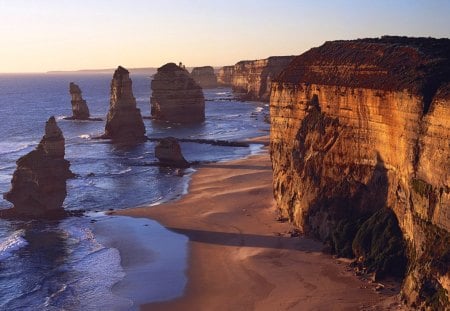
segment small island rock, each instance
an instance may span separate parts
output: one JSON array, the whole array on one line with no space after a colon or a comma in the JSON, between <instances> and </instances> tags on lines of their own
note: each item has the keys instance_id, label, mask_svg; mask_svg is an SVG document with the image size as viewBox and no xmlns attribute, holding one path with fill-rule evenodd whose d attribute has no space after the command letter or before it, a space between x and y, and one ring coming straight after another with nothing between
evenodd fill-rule
<instances>
[{"instance_id":1,"label":"small island rock","mask_svg":"<svg viewBox=\"0 0 450 311\"><path fill-rule=\"evenodd\" d=\"M191 73L192 78L203 88L213 88L217 87L217 79L216 75L212 66L205 66L201 67L194 67Z\"/></svg>"},{"instance_id":2,"label":"small island rock","mask_svg":"<svg viewBox=\"0 0 450 311\"><path fill-rule=\"evenodd\" d=\"M182 154L180 145L176 138L172 137L167 137L160 140L155 147L155 155L163 166L168 166L180 168L186 168L190 166L188 162L183 156Z\"/></svg>"}]
</instances>

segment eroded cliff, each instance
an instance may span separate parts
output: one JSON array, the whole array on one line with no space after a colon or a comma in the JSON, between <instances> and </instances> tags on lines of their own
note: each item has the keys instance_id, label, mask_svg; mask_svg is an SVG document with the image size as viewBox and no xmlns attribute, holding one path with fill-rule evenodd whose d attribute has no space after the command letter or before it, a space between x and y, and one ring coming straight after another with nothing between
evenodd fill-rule
<instances>
[{"instance_id":1,"label":"eroded cliff","mask_svg":"<svg viewBox=\"0 0 450 311\"><path fill-rule=\"evenodd\" d=\"M418 307L422 304L439 308L448 307L450 291L450 141L450 39L390 37L384 38L328 42L295 58L273 83L270 102L271 124L271 155L274 172L274 193L281 215L288 218L306 233L314 235L325 241L337 254L350 256L357 255L366 266L372 266L374 271L383 272L406 270L402 293L408 304ZM408 264L402 262L403 252L394 253L404 245ZM396 227L400 227L401 237L395 236ZM393 210L393 218L388 215Z\"/></svg>"},{"instance_id":2,"label":"eroded cliff","mask_svg":"<svg viewBox=\"0 0 450 311\"><path fill-rule=\"evenodd\" d=\"M241 98L248 100L252 100L269 101L270 97L270 92L271 82L292 60L295 56L274 56L266 59L249 61L241 61L234 65L232 72L231 84L234 92L239 93Z\"/></svg>"},{"instance_id":3,"label":"eroded cliff","mask_svg":"<svg viewBox=\"0 0 450 311\"><path fill-rule=\"evenodd\" d=\"M205 66L201 67L194 67L191 73L192 78L203 88L213 88L217 87L217 79L216 75L212 66Z\"/></svg>"},{"instance_id":4,"label":"eroded cliff","mask_svg":"<svg viewBox=\"0 0 450 311\"><path fill-rule=\"evenodd\" d=\"M225 66L221 68L220 68L217 74L217 81L219 85L224 86L231 86L232 84L232 78L233 74L234 66Z\"/></svg>"}]
</instances>

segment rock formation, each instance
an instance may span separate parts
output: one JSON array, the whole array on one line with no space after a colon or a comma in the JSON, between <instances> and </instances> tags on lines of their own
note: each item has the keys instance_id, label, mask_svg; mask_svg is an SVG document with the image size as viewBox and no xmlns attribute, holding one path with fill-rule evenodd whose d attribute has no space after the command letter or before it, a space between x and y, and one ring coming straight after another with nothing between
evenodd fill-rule
<instances>
[{"instance_id":1,"label":"rock formation","mask_svg":"<svg viewBox=\"0 0 450 311\"><path fill-rule=\"evenodd\" d=\"M70 117L66 117L63 119L70 120L82 120L99 121L103 120L100 118L90 118L90 112L85 100L82 98L82 94L81 90L77 84L70 82L69 86L69 90L71 97L72 113L74 114Z\"/></svg>"},{"instance_id":2,"label":"rock formation","mask_svg":"<svg viewBox=\"0 0 450 311\"><path fill-rule=\"evenodd\" d=\"M173 63L169 63L157 69L158 71L151 83L152 94L151 99L151 114L154 119L158 120L182 123L186 123L203 122L205 118L205 108L203 92L201 87L190 76L189 72Z\"/></svg>"},{"instance_id":3,"label":"rock formation","mask_svg":"<svg viewBox=\"0 0 450 311\"><path fill-rule=\"evenodd\" d=\"M201 67L194 67L191 73L192 78L203 88L213 88L217 87L217 78L213 67L209 66L205 66Z\"/></svg>"},{"instance_id":4,"label":"rock formation","mask_svg":"<svg viewBox=\"0 0 450 311\"><path fill-rule=\"evenodd\" d=\"M90 115L88 107L85 100L82 98L82 94L81 90L78 85L70 81L69 90L71 96L71 100L72 110L73 114L72 117L66 119L81 120L85 120L89 119Z\"/></svg>"},{"instance_id":5,"label":"rock formation","mask_svg":"<svg viewBox=\"0 0 450 311\"><path fill-rule=\"evenodd\" d=\"M232 76L232 83L233 91L240 94L243 99L248 100L269 101L270 97L270 92L271 82L292 60L295 56L274 56L267 59L248 61L241 61L234 65Z\"/></svg>"},{"instance_id":6,"label":"rock formation","mask_svg":"<svg viewBox=\"0 0 450 311\"><path fill-rule=\"evenodd\" d=\"M402 291L403 299L416 308L426 305L442 310L449 307L450 283L450 39L390 37L383 38L328 42L295 58L273 83L270 104L271 124L271 155L274 172L274 195L282 217L287 217L302 230L326 241L335 252L344 255L357 255L369 269L389 273L389 269L406 270L402 257L406 253L408 264ZM400 237L395 233L399 227Z\"/></svg>"},{"instance_id":7,"label":"rock formation","mask_svg":"<svg viewBox=\"0 0 450 311\"><path fill-rule=\"evenodd\" d=\"M234 68L234 66L225 66L221 68L220 68L217 75L217 79L218 85L225 86L231 86L232 84L232 80Z\"/></svg>"},{"instance_id":8,"label":"rock formation","mask_svg":"<svg viewBox=\"0 0 450 311\"><path fill-rule=\"evenodd\" d=\"M4 194L4 198L14 204L13 210L15 214L36 217L41 217L52 216L63 213L62 205L67 193L66 190L66 179L73 177L73 173L69 170L70 162L64 159L65 153L65 141L62 133L60 129L57 125L54 117L50 117L45 126L45 134L36 149L21 157L17 162L17 168L13 175L12 182L12 188L8 193Z\"/></svg>"},{"instance_id":9,"label":"rock formation","mask_svg":"<svg viewBox=\"0 0 450 311\"><path fill-rule=\"evenodd\" d=\"M189 164L183 156L181 150L181 148L176 138L172 137L168 137L160 140L155 147L155 155L163 166L167 166L181 168L185 168L189 167Z\"/></svg>"},{"instance_id":10,"label":"rock formation","mask_svg":"<svg viewBox=\"0 0 450 311\"><path fill-rule=\"evenodd\" d=\"M129 76L129 72L124 68L119 66L114 73L111 83L110 100L110 105L105 128L105 133L101 138L109 138L116 142L132 143L146 140L145 132L145 128L140 111L136 106L136 101L132 89L132 81Z\"/></svg>"}]
</instances>

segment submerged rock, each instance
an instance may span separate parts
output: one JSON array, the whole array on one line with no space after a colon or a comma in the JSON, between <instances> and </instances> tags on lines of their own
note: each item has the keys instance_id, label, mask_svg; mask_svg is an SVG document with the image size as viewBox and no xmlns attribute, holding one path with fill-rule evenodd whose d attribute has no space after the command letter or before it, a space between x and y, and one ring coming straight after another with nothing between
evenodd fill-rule
<instances>
[{"instance_id":1,"label":"submerged rock","mask_svg":"<svg viewBox=\"0 0 450 311\"><path fill-rule=\"evenodd\" d=\"M45 134L36 149L21 157L17 162L17 168L13 174L11 190L4 195L5 199L11 202L14 206L12 210L15 214L36 217L40 217L53 216L64 212L62 205L67 194L66 187L66 180L75 176L69 169L70 165L69 161L64 159L65 153L65 141L62 133L56 122L52 115L46 123L45 130Z\"/></svg>"},{"instance_id":2,"label":"submerged rock","mask_svg":"<svg viewBox=\"0 0 450 311\"><path fill-rule=\"evenodd\" d=\"M129 76L129 72L124 67L119 66L114 73L111 83L110 102L110 108L107 117L105 132L102 138L109 138L116 142L132 143L146 140L145 132L145 128L140 111L136 106L136 101L132 89L132 81Z\"/></svg>"},{"instance_id":3,"label":"submerged rock","mask_svg":"<svg viewBox=\"0 0 450 311\"><path fill-rule=\"evenodd\" d=\"M203 122L205 118L205 110L204 97L202 89L194 80L189 73L189 72L173 63L169 63L159 68L151 83L152 94L151 101L151 114L153 119L181 123L188 123Z\"/></svg>"},{"instance_id":4,"label":"submerged rock","mask_svg":"<svg viewBox=\"0 0 450 311\"><path fill-rule=\"evenodd\" d=\"M160 140L155 147L155 155L163 166L168 166L180 168L186 168L190 166L182 154L180 145L177 139L173 137L168 137Z\"/></svg>"},{"instance_id":5,"label":"submerged rock","mask_svg":"<svg viewBox=\"0 0 450 311\"><path fill-rule=\"evenodd\" d=\"M215 73L214 72L214 68L211 66L205 66L201 67L194 67L191 73L192 78L203 88L212 88L217 87L217 78Z\"/></svg>"}]
</instances>

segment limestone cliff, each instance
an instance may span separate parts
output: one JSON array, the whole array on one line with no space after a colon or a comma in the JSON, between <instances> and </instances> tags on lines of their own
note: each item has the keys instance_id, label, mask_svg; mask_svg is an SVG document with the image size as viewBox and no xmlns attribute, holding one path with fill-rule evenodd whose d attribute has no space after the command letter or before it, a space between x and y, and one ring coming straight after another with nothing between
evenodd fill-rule
<instances>
[{"instance_id":1,"label":"limestone cliff","mask_svg":"<svg viewBox=\"0 0 450 311\"><path fill-rule=\"evenodd\" d=\"M48 216L52 216L63 213L62 205L67 193L66 188L66 180L74 175L69 169L70 163L64 159L65 153L65 141L62 133L60 129L57 125L54 117L50 117L45 126L45 134L36 149L21 157L17 162L17 168L13 174L11 190L3 196L14 205L13 210L15 214L35 217Z\"/></svg>"},{"instance_id":2,"label":"limestone cliff","mask_svg":"<svg viewBox=\"0 0 450 311\"><path fill-rule=\"evenodd\" d=\"M205 108L204 97L202 89L194 80L186 69L180 67L173 63L169 63L159 68L151 83L152 94L151 99L151 114L154 119L158 120L182 123L190 123L203 122L205 118Z\"/></svg>"},{"instance_id":3,"label":"limestone cliff","mask_svg":"<svg viewBox=\"0 0 450 311\"><path fill-rule=\"evenodd\" d=\"M145 128L140 111L136 106L136 101L132 89L132 81L129 76L129 72L124 67L119 66L114 73L111 83L110 98L110 105L105 128L105 133L102 137L111 139L114 141L128 143L142 141L146 140L145 132Z\"/></svg>"},{"instance_id":4,"label":"limestone cliff","mask_svg":"<svg viewBox=\"0 0 450 311\"><path fill-rule=\"evenodd\" d=\"M217 87L217 78L213 67L209 66L204 66L202 67L194 67L192 70L191 75L194 80L203 88L213 88Z\"/></svg>"},{"instance_id":5,"label":"limestone cliff","mask_svg":"<svg viewBox=\"0 0 450 311\"><path fill-rule=\"evenodd\" d=\"M225 66L221 68L220 68L217 75L217 81L219 85L224 86L231 86L232 84L232 78L233 74L234 66Z\"/></svg>"},{"instance_id":6,"label":"limestone cliff","mask_svg":"<svg viewBox=\"0 0 450 311\"><path fill-rule=\"evenodd\" d=\"M433 308L446 308L450 294L450 156L450 39L390 37L383 38L328 42L295 58L273 83L270 104L271 124L271 155L274 172L274 195L282 217L287 217L306 233L314 235L327 242L334 251L342 255L357 255L366 265L385 272L406 269L402 263L402 237L406 243L406 254L408 263L402 293L406 301L413 306L427 305ZM401 238L395 237L396 226L400 228ZM394 217L389 216L388 211L393 211Z\"/></svg>"},{"instance_id":7,"label":"limestone cliff","mask_svg":"<svg viewBox=\"0 0 450 311\"><path fill-rule=\"evenodd\" d=\"M295 56L274 56L266 59L249 61L241 61L234 65L232 72L232 83L233 91L240 94L240 97L247 100L252 100L269 101L270 97L270 92L271 82L292 60Z\"/></svg>"}]
</instances>

